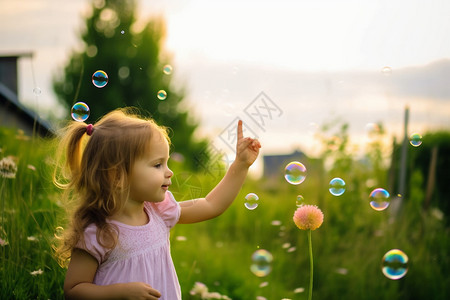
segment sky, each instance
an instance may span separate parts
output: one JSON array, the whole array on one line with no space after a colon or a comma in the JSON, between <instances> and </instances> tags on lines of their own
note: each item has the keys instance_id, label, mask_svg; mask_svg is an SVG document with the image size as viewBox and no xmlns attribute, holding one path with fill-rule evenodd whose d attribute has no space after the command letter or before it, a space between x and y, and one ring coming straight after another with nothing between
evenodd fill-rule
<instances>
[{"instance_id":1,"label":"sky","mask_svg":"<svg viewBox=\"0 0 450 300\"><path fill-rule=\"evenodd\" d=\"M313 134L317 127L327 122L338 119L349 122L352 142L360 145L367 142L367 123L384 123L389 138L402 135L403 110L408 105L410 109L410 131L423 133L432 130L450 128L450 1L442 0L360 0L285 0L233 1L191 0L183 1L167 0L143 1L139 1L138 18L140 23L156 16L163 16L167 24L167 37L164 48L172 57L174 83L187 88L186 106L192 111L192 116L200 122L199 135L211 137L216 148L229 152L228 144L222 139L229 125L237 118L243 119L251 135L257 136L263 145L262 154L289 153L298 148L311 155L317 154L318 145ZM66 63L71 50L81 46L78 35L89 6L89 0L0 0L0 54L33 51L33 59L23 58L20 62L19 97L21 101L44 115L51 111L57 115L61 114L51 87L51 79ZM266 117L258 119L252 112L264 101L272 106L272 110L266 108ZM41 94L32 93L37 86Z\"/></svg>"}]
</instances>

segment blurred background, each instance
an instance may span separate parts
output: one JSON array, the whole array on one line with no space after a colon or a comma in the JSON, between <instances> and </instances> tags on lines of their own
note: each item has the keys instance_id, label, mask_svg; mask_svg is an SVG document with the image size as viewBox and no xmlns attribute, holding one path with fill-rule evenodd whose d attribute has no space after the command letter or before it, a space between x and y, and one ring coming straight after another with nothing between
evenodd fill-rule
<instances>
[{"instance_id":1,"label":"blurred background","mask_svg":"<svg viewBox=\"0 0 450 300\"><path fill-rule=\"evenodd\" d=\"M76 102L85 102L90 109L86 123L94 123L107 112L118 107L135 106L143 114L172 129L171 167L175 172L171 189L178 201L205 196L220 179L234 158L235 132L238 118L244 121L244 135L258 138L262 143L261 156L250 169L250 176L234 205L220 218L192 226L178 225L172 231L172 251L185 299L200 297L189 293L195 282L202 282L212 291L237 299L306 299L308 276L306 233L296 229L291 219L300 194L306 204L316 204L325 212L324 226L314 232L316 299L447 299L449 292L448 221L450 193L450 19L450 3L444 0L382 1L329 0L309 1L217 1L195 0L178 1L92 0L57 1L53 0L0 0L0 158L12 158L17 166L14 179L2 174L1 196L2 200L2 298L60 298L64 270L52 260L50 244L62 210L57 191L51 184L51 156L55 131L72 120L71 109ZM387 250L402 249L409 257L408 273L398 280L388 279L381 271L381 260ZM261 278L250 271L252 253L261 247L273 254L270 270ZM285 181L285 166L292 161L300 161L307 169L305 182L297 185ZM379 212L371 208L369 194L378 187L389 192L389 207ZM329 181L336 177L345 180L344 194L336 196L329 192ZM257 209L249 210L244 205L247 193L256 193L260 199ZM101 88L93 83L93 74L99 69L107 74L107 84ZM26 257L26 263L19 265L20 257Z\"/></svg>"}]
</instances>

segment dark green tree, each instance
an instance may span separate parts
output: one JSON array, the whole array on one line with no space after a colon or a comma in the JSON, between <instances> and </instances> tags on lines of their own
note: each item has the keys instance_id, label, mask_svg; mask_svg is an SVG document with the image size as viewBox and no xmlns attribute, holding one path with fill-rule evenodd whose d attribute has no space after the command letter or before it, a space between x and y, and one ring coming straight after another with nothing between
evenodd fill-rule
<instances>
[{"instance_id":1,"label":"dark green tree","mask_svg":"<svg viewBox=\"0 0 450 300\"><path fill-rule=\"evenodd\" d=\"M171 83L171 72L164 72L164 66L170 65L170 56L161 51L165 35L165 24L163 18L156 18L148 22L142 30L136 31L135 16L136 0L102 0L93 1L91 13L86 19L85 26L81 34L83 46L81 51L73 51L63 73L55 74L53 82L54 90L59 100L67 110L69 119L69 111L73 104L79 101L87 103L90 108L90 116L87 122L94 123L103 115L116 108L132 106L138 108L143 115L150 116L160 124L171 128L172 150L183 155L186 162L186 167L192 170L196 170L199 164L195 158L201 156L203 165L207 164L208 155L200 154L207 147L207 140L194 140L194 132L198 125L188 111L181 109L180 105L184 96L183 88L175 89ZM108 74L108 84L102 88L95 87L92 81L92 75L98 70L102 70ZM159 90L163 90L168 94L164 100L160 100L157 96Z\"/></svg>"}]
</instances>

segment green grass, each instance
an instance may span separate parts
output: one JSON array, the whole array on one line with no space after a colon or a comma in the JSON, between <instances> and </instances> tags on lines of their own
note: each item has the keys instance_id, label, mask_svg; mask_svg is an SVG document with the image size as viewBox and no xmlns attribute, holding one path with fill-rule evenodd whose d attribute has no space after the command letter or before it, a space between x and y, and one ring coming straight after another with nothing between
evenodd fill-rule
<instances>
[{"instance_id":1,"label":"green grass","mask_svg":"<svg viewBox=\"0 0 450 300\"><path fill-rule=\"evenodd\" d=\"M174 226L171 235L172 255L181 285L184 299L196 299L188 293L196 281L203 282L213 292L218 292L233 299L255 299L258 295L270 299L306 299L308 291L309 267L307 232L297 229L292 220L297 195L302 193L307 203L319 205L325 216L323 225L312 233L314 260L314 299L446 299L450 296L449 256L450 242L449 231L444 222L421 209L423 191L413 182L410 189L410 199L406 199L398 218L390 221L390 209L379 213L371 209L366 198L371 189L365 185L368 178L382 186L386 173L377 171L355 161L349 161L347 156L328 173L308 168L308 175L304 183L298 186L289 185L280 174L279 181L256 180L248 179L234 203L224 214L215 219L197 224ZM10 155L18 157L18 171L15 179L2 179L1 201L5 202L4 225L0 233L10 244L0 247L0 299L61 299L65 270L60 267L52 257L51 244L62 210L56 203L60 193L51 183L50 144L44 141L16 139L15 131L2 129L0 133L0 158ZM409 256L409 271L401 280L389 280L381 273L381 259L386 252L394 248L402 249ZM203 197L217 182L201 173L171 186L178 201L199 188ZM259 248L267 249L273 254L272 271L267 277L259 278L250 272L251 254ZM334 197L326 191L329 180L336 176L342 177L347 182L347 190L341 197ZM259 195L260 203L252 212L244 207L244 196L251 191ZM175 177L182 173L183 167L172 162ZM30 271L43 270L41 275L31 276ZM271 225L272 220L282 221L281 226ZM304 287L304 293L293 293L298 287ZM37 237L37 241L28 241L29 236ZM29 169L28 164L35 166L36 172ZM177 239L178 235L186 237L185 241ZM412 180L421 180L419 176L412 176ZM290 247L295 247L295 251L287 252ZM262 282L267 282L267 286L259 287Z\"/></svg>"}]
</instances>

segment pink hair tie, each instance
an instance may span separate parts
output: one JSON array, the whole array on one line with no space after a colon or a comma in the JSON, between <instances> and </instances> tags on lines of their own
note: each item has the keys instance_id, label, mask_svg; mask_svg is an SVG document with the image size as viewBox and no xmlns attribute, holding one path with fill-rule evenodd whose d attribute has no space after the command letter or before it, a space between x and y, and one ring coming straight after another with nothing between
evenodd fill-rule
<instances>
[{"instance_id":1,"label":"pink hair tie","mask_svg":"<svg viewBox=\"0 0 450 300\"><path fill-rule=\"evenodd\" d=\"M93 132L93 128L94 129L92 124L88 124L86 127L86 132L88 136L91 136Z\"/></svg>"}]
</instances>

